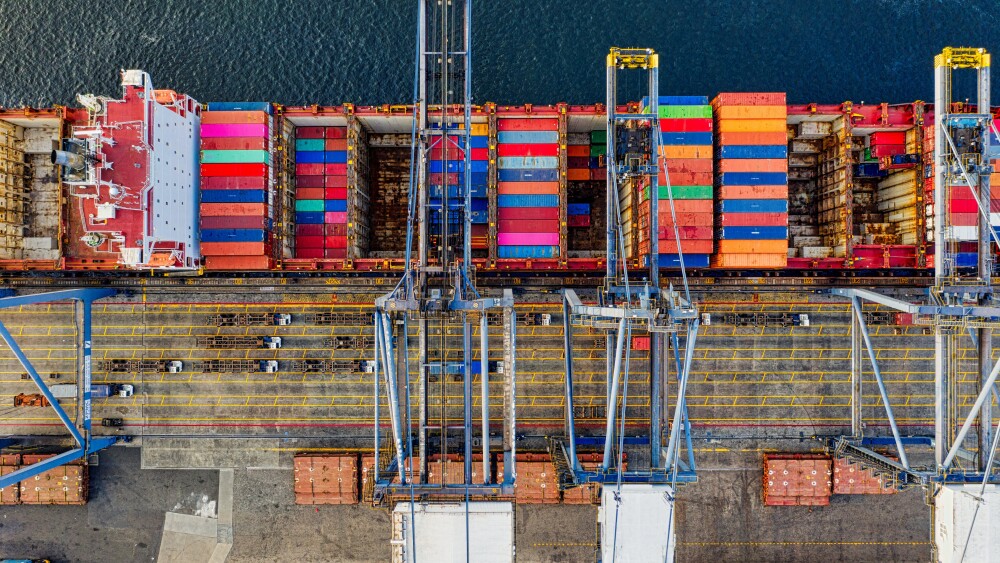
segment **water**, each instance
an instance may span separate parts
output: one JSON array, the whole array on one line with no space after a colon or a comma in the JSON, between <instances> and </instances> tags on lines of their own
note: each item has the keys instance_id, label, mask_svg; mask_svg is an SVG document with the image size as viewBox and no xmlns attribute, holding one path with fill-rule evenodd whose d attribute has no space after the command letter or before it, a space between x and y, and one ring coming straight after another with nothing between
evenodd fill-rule
<instances>
[{"instance_id":1,"label":"water","mask_svg":"<svg viewBox=\"0 0 1000 563\"><path fill-rule=\"evenodd\" d=\"M661 93L712 95L720 91L787 90L791 102L889 101L900 102L933 98L933 56L945 45L981 46L1000 54L1000 13L996 0L720 0L574 1L480 0L474 11L474 97L503 104L604 101L604 58L610 45L655 47L661 54ZM117 95L119 68L140 68L150 72L156 86L184 91L199 100L268 100L286 104L403 103L411 97L416 3L405 0L0 0L0 106L70 104L78 92ZM624 85L638 93L639 79ZM996 86L992 99L1000 100Z\"/></svg>"}]
</instances>

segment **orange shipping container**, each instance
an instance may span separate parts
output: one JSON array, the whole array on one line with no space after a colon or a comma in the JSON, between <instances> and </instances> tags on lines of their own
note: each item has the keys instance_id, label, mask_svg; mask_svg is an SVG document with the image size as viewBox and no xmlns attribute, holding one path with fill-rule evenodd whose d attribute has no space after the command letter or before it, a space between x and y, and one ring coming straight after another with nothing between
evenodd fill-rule
<instances>
[{"instance_id":1,"label":"orange shipping container","mask_svg":"<svg viewBox=\"0 0 1000 563\"><path fill-rule=\"evenodd\" d=\"M256 256L268 254L270 247L267 243L253 242L202 242L200 247L203 255L210 256L214 255L233 256Z\"/></svg>"},{"instance_id":2,"label":"orange shipping container","mask_svg":"<svg viewBox=\"0 0 1000 563\"><path fill-rule=\"evenodd\" d=\"M260 111L207 111L201 113L201 124L263 124L267 123L267 116L266 112Z\"/></svg>"},{"instance_id":3,"label":"orange shipping container","mask_svg":"<svg viewBox=\"0 0 1000 563\"><path fill-rule=\"evenodd\" d=\"M567 181L590 181L590 169L567 169Z\"/></svg>"},{"instance_id":4,"label":"orange shipping container","mask_svg":"<svg viewBox=\"0 0 1000 563\"><path fill-rule=\"evenodd\" d=\"M679 214L688 213L709 214L713 212L713 200L697 200L673 199L675 213ZM659 204L659 214L660 222L664 223L664 216L666 217L666 221L670 221L670 213L669 202L665 200L661 200Z\"/></svg>"},{"instance_id":5,"label":"orange shipping container","mask_svg":"<svg viewBox=\"0 0 1000 563\"><path fill-rule=\"evenodd\" d=\"M296 188L295 195L296 200L324 200L324 188L300 188Z\"/></svg>"},{"instance_id":6,"label":"orange shipping container","mask_svg":"<svg viewBox=\"0 0 1000 563\"><path fill-rule=\"evenodd\" d=\"M886 485L883 478L875 475L872 469L866 468L859 464L850 462L846 459L836 458L833 462L833 494L895 494L896 490Z\"/></svg>"},{"instance_id":7,"label":"orange shipping container","mask_svg":"<svg viewBox=\"0 0 1000 563\"><path fill-rule=\"evenodd\" d=\"M358 500L357 486L358 482L358 461L356 456L311 456L299 455L294 458L296 504L356 504Z\"/></svg>"},{"instance_id":8,"label":"orange shipping container","mask_svg":"<svg viewBox=\"0 0 1000 563\"><path fill-rule=\"evenodd\" d=\"M558 481L553 464L549 461L522 461L518 458L517 465L517 478L514 486L516 502L521 503L544 504L557 504L560 499L558 487ZM501 476L505 467L502 461L497 464L497 475Z\"/></svg>"},{"instance_id":9,"label":"orange shipping container","mask_svg":"<svg viewBox=\"0 0 1000 563\"><path fill-rule=\"evenodd\" d=\"M677 145L675 146L660 146L659 150L660 155L668 159L709 159L713 158L713 146L709 145Z\"/></svg>"},{"instance_id":10,"label":"orange shipping container","mask_svg":"<svg viewBox=\"0 0 1000 563\"><path fill-rule=\"evenodd\" d=\"M788 187L785 185L763 185L761 186L722 186L718 188L720 199L788 199Z\"/></svg>"},{"instance_id":11,"label":"orange shipping container","mask_svg":"<svg viewBox=\"0 0 1000 563\"><path fill-rule=\"evenodd\" d=\"M784 240L719 240L718 252L722 254L753 254L757 253L768 254L775 254L784 253L787 257L788 242Z\"/></svg>"},{"instance_id":12,"label":"orange shipping container","mask_svg":"<svg viewBox=\"0 0 1000 563\"><path fill-rule=\"evenodd\" d=\"M681 212L675 210L678 226L711 227L714 222L714 215L711 211L703 212ZM666 203L661 202L658 217L660 228L671 227L674 223ZM705 201L710 205L712 200L686 200L687 201ZM675 204L679 202L684 200L675 200Z\"/></svg>"},{"instance_id":13,"label":"orange shipping container","mask_svg":"<svg viewBox=\"0 0 1000 563\"><path fill-rule=\"evenodd\" d=\"M10 474L19 468L21 460L20 454L0 454L0 476ZM8 486L0 489L0 505L11 505L19 503L19 483L16 482Z\"/></svg>"},{"instance_id":14,"label":"orange shipping container","mask_svg":"<svg viewBox=\"0 0 1000 563\"><path fill-rule=\"evenodd\" d=\"M787 131L783 129L782 131L762 132L733 132L721 133L717 135L717 141L719 145L773 145L786 144L788 141Z\"/></svg>"},{"instance_id":15,"label":"orange shipping container","mask_svg":"<svg viewBox=\"0 0 1000 563\"><path fill-rule=\"evenodd\" d=\"M723 105L714 110L714 116L718 119L786 119L787 115L787 106L783 105Z\"/></svg>"},{"instance_id":16,"label":"orange shipping container","mask_svg":"<svg viewBox=\"0 0 1000 563\"><path fill-rule=\"evenodd\" d=\"M568 145L567 148L567 157L590 157L590 151L591 153L590 145Z\"/></svg>"},{"instance_id":17,"label":"orange shipping container","mask_svg":"<svg viewBox=\"0 0 1000 563\"><path fill-rule=\"evenodd\" d=\"M697 186L712 185L714 180L711 172L692 173L680 172L670 172L670 185L677 186ZM658 186L667 186L666 179L664 176L662 167L658 167Z\"/></svg>"},{"instance_id":18,"label":"orange shipping container","mask_svg":"<svg viewBox=\"0 0 1000 563\"><path fill-rule=\"evenodd\" d=\"M199 209L202 216L243 216L268 217L267 204L259 203L201 203Z\"/></svg>"},{"instance_id":19,"label":"orange shipping container","mask_svg":"<svg viewBox=\"0 0 1000 563\"><path fill-rule=\"evenodd\" d=\"M763 133L766 132L778 132L785 133L787 125L785 119L726 119L717 121L716 125L718 133L745 132Z\"/></svg>"},{"instance_id":20,"label":"orange shipping container","mask_svg":"<svg viewBox=\"0 0 1000 563\"><path fill-rule=\"evenodd\" d=\"M498 195L559 195L559 182L498 182Z\"/></svg>"},{"instance_id":21,"label":"orange shipping container","mask_svg":"<svg viewBox=\"0 0 1000 563\"><path fill-rule=\"evenodd\" d=\"M735 93L720 93L712 100L711 105L715 108L730 105L786 105L786 93L782 92L737 92Z\"/></svg>"},{"instance_id":22,"label":"orange shipping container","mask_svg":"<svg viewBox=\"0 0 1000 563\"><path fill-rule=\"evenodd\" d=\"M681 240L681 248L684 253L697 254L711 254L713 251L713 240ZM660 239L658 251L664 253L674 254L678 253L677 246L677 241L673 240L666 240Z\"/></svg>"},{"instance_id":23,"label":"orange shipping container","mask_svg":"<svg viewBox=\"0 0 1000 563\"><path fill-rule=\"evenodd\" d=\"M248 271L265 270L269 270L273 268L273 264L269 256L205 256L205 270L225 270Z\"/></svg>"},{"instance_id":24,"label":"orange shipping container","mask_svg":"<svg viewBox=\"0 0 1000 563\"><path fill-rule=\"evenodd\" d=\"M788 163L787 159L720 159L718 162L718 171L723 173L730 172L787 172L788 168Z\"/></svg>"},{"instance_id":25,"label":"orange shipping container","mask_svg":"<svg viewBox=\"0 0 1000 563\"><path fill-rule=\"evenodd\" d=\"M710 159L700 159L694 158L692 159L666 159L667 170L672 174L679 173L711 173L713 168L713 161Z\"/></svg>"},{"instance_id":26,"label":"orange shipping container","mask_svg":"<svg viewBox=\"0 0 1000 563\"><path fill-rule=\"evenodd\" d=\"M724 268L762 268L766 269L783 268L787 267L787 250L785 254L714 254L711 261L711 267Z\"/></svg>"},{"instance_id":27,"label":"orange shipping container","mask_svg":"<svg viewBox=\"0 0 1000 563\"><path fill-rule=\"evenodd\" d=\"M347 139L325 139L325 151L342 151L348 149L348 143Z\"/></svg>"}]
</instances>

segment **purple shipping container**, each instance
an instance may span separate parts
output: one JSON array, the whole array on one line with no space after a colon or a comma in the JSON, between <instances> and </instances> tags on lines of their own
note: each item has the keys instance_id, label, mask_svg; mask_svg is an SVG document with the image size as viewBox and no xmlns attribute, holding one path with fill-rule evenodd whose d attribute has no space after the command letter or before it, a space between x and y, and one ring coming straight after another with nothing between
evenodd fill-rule
<instances>
[{"instance_id":1,"label":"purple shipping container","mask_svg":"<svg viewBox=\"0 0 1000 563\"><path fill-rule=\"evenodd\" d=\"M267 125L261 124L202 124L201 129L201 138L214 137L268 137L268 129Z\"/></svg>"},{"instance_id":2,"label":"purple shipping container","mask_svg":"<svg viewBox=\"0 0 1000 563\"><path fill-rule=\"evenodd\" d=\"M509 245L513 246L518 245L559 245L559 233L498 233L496 242L500 245Z\"/></svg>"}]
</instances>

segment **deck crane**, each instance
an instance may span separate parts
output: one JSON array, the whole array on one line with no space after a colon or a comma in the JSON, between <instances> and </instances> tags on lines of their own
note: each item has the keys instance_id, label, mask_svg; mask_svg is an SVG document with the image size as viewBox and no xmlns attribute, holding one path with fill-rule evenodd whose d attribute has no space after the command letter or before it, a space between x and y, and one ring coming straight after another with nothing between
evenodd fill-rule
<instances>
[{"instance_id":1,"label":"deck crane","mask_svg":"<svg viewBox=\"0 0 1000 563\"><path fill-rule=\"evenodd\" d=\"M660 132L658 112L658 55L651 49L612 48L607 58L607 261L605 281L597 305L584 304L574 290L563 290L565 365L565 437L550 444L564 489L596 482L603 485L600 513L601 561L674 561L674 495L678 484L695 480L695 469L686 410L685 392L699 326L698 310L691 300L681 254L682 291L660 287L658 255L658 190L651 188L647 211L637 215L644 186L656 186ZM602 466L585 470L579 461L574 413L573 328L580 325L606 330L607 417L604 436ZM636 371L630 360L632 333L648 332L650 340L648 365L650 406L648 425L648 469L623 468L624 424L627 415L628 386ZM645 71L648 84L648 109L630 113L617 105L619 71ZM628 266L638 253L631 252L624 238L630 232L638 232L648 246L645 276L631 280ZM661 443L666 425L666 381L671 370L676 377L676 400L670 422L666 447ZM675 217L671 190L667 188L670 217ZM634 228L628 223L644 220L648 223ZM688 451L686 461L681 454L683 447Z\"/></svg>"},{"instance_id":2,"label":"deck crane","mask_svg":"<svg viewBox=\"0 0 1000 563\"><path fill-rule=\"evenodd\" d=\"M501 495L512 495L515 472L515 320L513 293L508 289L499 297L484 297L474 285L471 256L471 191L470 140L472 127L471 0L436 2L419 0L406 255L407 269L394 289L375 300L375 438L374 501L394 506L394 561L469 561L473 545L477 554L490 554L497 561L513 561L513 505L508 502L483 502ZM499 442L503 461L503 475L491 476L490 344L487 312L501 312L502 368L496 390L502 389L502 430ZM432 457L445 457L450 453L462 454L462 478L434 484L429 478L428 463ZM452 333L461 333L461 404L452 404L451 382L448 355ZM480 407L478 433L473 421L473 406L478 397L473 388L474 322L479 325ZM387 448L383 443L379 406L383 386L387 398L390 433ZM478 439L482 473L473 479L473 443ZM417 345L416 363L410 361L410 341Z\"/></svg>"},{"instance_id":3,"label":"deck crane","mask_svg":"<svg viewBox=\"0 0 1000 563\"><path fill-rule=\"evenodd\" d=\"M927 304L915 304L862 289L833 289L830 293L850 299L852 306L852 435L839 438L831 444L836 454L869 466L900 488L908 485L925 487L933 509L936 562L1000 562L993 528L1000 517L1000 466L996 463L1000 429L993 428L994 404L1000 401L997 383L1000 363L992 360L992 332L1000 323L1000 307L996 306L992 284L994 245L1000 246L997 230L990 222L991 161L999 156L994 141L999 135L990 110L990 54L983 48L945 48L935 59L933 230L935 283L929 288ZM863 300L914 315L917 323L932 326L935 340L935 419L933 436L907 437L900 433L861 308ZM898 460L872 450L871 446L879 437L864 436L861 418L861 350L866 351L891 430ZM976 102L974 114L966 104L955 104L952 76L955 70L973 70L976 74ZM976 356L975 383L965 382L959 369L960 339L971 338ZM905 446L915 443L933 443L933 463L922 465L912 463ZM975 201L975 220L952 213L953 201ZM959 401L962 394L975 395L971 408Z\"/></svg>"}]
</instances>

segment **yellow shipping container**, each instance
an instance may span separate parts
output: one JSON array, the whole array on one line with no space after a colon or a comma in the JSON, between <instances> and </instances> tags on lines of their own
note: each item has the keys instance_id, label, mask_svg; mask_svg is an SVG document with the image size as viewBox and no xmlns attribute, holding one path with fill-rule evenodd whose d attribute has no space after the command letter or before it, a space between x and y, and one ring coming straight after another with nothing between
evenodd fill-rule
<instances>
[{"instance_id":1,"label":"yellow shipping container","mask_svg":"<svg viewBox=\"0 0 1000 563\"><path fill-rule=\"evenodd\" d=\"M713 146L709 145L682 145L678 146L659 146L661 156L670 159L686 159L709 158L713 158Z\"/></svg>"},{"instance_id":2,"label":"yellow shipping container","mask_svg":"<svg viewBox=\"0 0 1000 563\"><path fill-rule=\"evenodd\" d=\"M786 119L787 115L787 108L783 105L776 105L774 106L721 106L715 110L716 119Z\"/></svg>"},{"instance_id":3,"label":"yellow shipping container","mask_svg":"<svg viewBox=\"0 0 1000 563\"><path fill-rule=\"evenodd\" d=\"M760 133L769 132L780 132L784 133L786 129L786 124L784 119L719 119L716 124L718 133L756 132Z\"/></svg>"},{"instance_id":4,"label":"yellow shipping container","mask_svg":"<svg viewBox=\"0 0 1000 563\"><path fill-rule=\"evenodd\" d=\"M718 240L718 253L723 254L783 254L787 252L789 245L786 240Z\"/></svg>"},{"instance_id":5,"label":"yellow shipping container","mask_svg":"<svg viewBox=\"0 0 1000 563\"><path fill-rule=\"evenodd\" d=\"M478 136L484 136L488 135L488 123L472 123L471 126L471 135Z\"/></svg>"}]
</instances>

